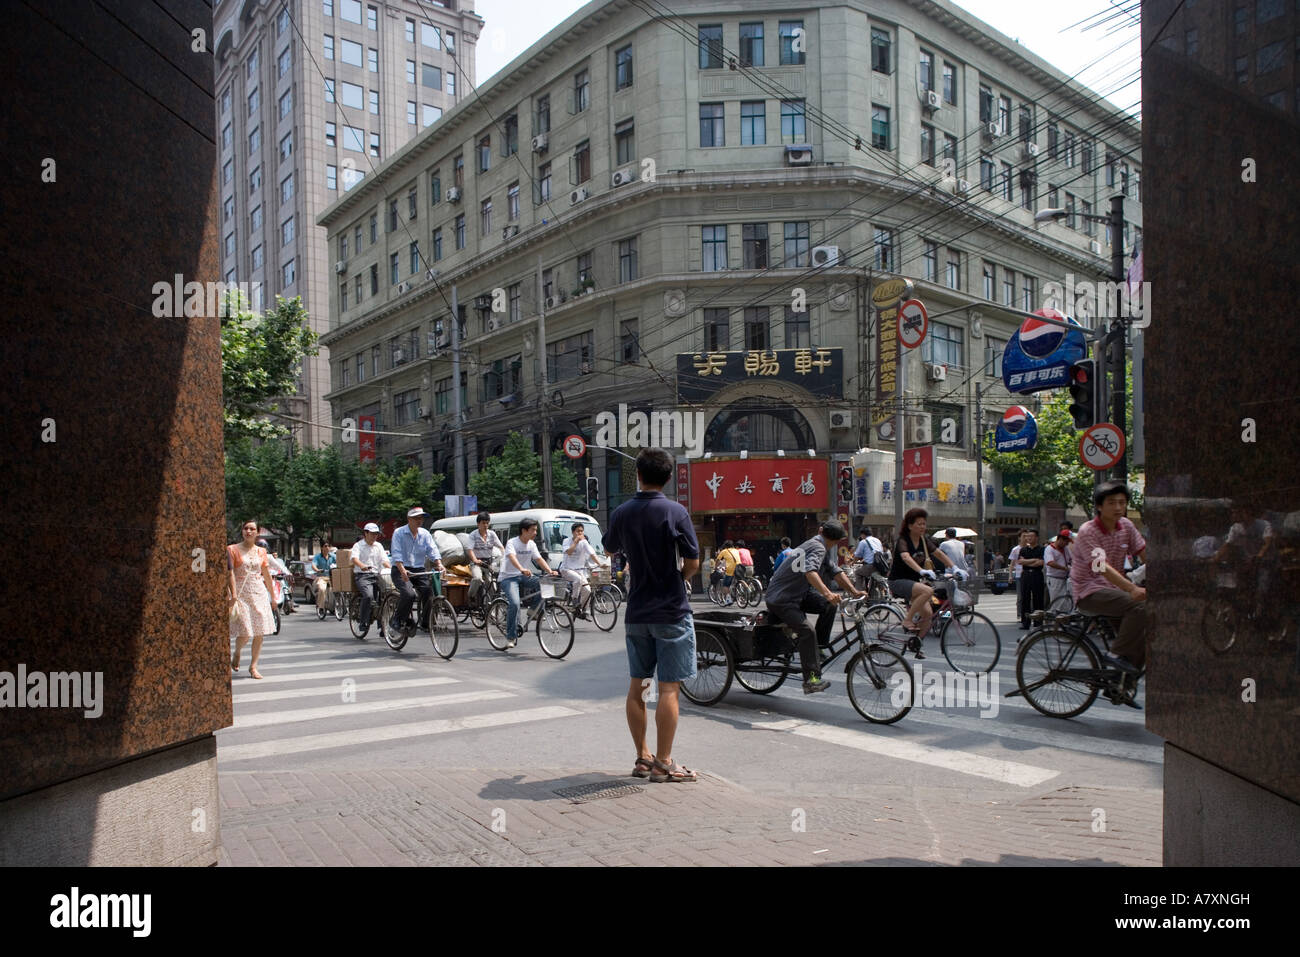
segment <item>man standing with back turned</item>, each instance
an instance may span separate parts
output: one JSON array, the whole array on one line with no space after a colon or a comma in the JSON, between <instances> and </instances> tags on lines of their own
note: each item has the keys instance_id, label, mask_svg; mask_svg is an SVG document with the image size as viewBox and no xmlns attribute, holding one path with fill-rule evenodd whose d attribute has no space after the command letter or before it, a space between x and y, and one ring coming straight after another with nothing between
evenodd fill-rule
<instances>
[{"instance_id":1,"label":"man standing with back turned","mask_svg":"<svg viewBox=\"0 0 1300 957\"><path fill-rule=\"evenodd\" d=\"M607 552L621 552L636 570L628 596L625 623L630 679L625 715L638 753L632 776L647 777L655 783L697 781L697 773L676 763L671 754L678 722L680 682L696 674L695 632L685 583L699 570L698 545L689 514L683 506L666 498L661 491L675 471L674 457L660 448L643 449L635 460L640 491L612 513L604 541ZM656 710L657 753L653 754L646 747L647 715L645 691L658 670L658 702Z\"/></svg>"}]
</instances>

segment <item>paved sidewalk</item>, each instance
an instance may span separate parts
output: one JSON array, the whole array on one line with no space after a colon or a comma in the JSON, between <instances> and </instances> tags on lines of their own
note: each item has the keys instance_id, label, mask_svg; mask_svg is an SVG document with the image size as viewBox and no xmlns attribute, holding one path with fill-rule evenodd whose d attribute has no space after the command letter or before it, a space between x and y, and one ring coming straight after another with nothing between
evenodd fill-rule
<instances>
[{"instance_id":1,"label":"paved sidewalk","mask_svg":"<svg viewBox=\"0 0 1300 957\"><path fill-rule=\"evenodd\" d=\"M221 772L222 865L816 865L1161 865L1161 791L1145 789L1065 787L1007 799L1005 793L891 786L858 799L762 795L708 774L695 784L656 784L615 773L552 769L534 775L505 770L393 770L379 771ZM555 791L584 785L641 790L579 803Z\"/></svg>"}]
</instances>

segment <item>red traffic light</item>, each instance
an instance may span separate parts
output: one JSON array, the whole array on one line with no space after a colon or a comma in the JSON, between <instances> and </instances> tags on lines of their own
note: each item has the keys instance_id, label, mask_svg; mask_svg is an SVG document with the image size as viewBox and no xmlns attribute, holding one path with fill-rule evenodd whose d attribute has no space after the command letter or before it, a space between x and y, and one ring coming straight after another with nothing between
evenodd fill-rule
<instances>
[{"instance_id":1,"label":"red traffic light","mask_svg":"<svg viewBox=\"0 0 1300 957\"><path fill-rule=\"evenodd\" d=\"M1087 366L1080 364L1076 364L1070 368L1071 376L1071 381L1080 385L1089 383L1089 370Z\"/></svg>"}]
</instances>

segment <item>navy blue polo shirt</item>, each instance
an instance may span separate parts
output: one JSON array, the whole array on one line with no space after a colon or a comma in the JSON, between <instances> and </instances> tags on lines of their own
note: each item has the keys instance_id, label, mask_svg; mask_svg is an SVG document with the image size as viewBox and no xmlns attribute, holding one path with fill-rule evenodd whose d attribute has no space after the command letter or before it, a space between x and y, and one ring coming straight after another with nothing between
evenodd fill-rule
<instances>
[{"instance_id":1,"label":"navy blue polo shirt","mask_svg":"<svg viewBox=\"0 0 1300 957\"><path fill-rule=\"evenodd\" d=\"M616 509L604 534L604 546L607 552L622 552L630 568L631 584L624 621L633 624L662 624L679 622L690 613L690 604L677 562L678 555L685 559L697 558L700 552L689 513L682 505L668 499L659 491L642 491Z\"/></svg>"}]
</instances>

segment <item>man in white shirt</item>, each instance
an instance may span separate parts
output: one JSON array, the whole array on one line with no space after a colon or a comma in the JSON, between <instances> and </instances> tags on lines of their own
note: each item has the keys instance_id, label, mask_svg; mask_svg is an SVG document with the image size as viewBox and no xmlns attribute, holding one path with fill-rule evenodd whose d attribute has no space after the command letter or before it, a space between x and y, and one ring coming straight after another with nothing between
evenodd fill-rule
<instances>
[{"instance_id":1,"label":"man in white shirt","mask_svg":"<svg viewBox=\"0 0 1300 957\"><path fill-rule=\"evenodd\" d=\"M1062 595L1069 595L1069 579L1071 559L1069 545L1069 531L1062 528L1057 537L1046 547L1044 556L1049 605Z\"/></svg>"},{"instance_id":2,"label":"man in white shirt","mask_svg":"<svg viewBox=\"0 0 1300 957\"><path fill-rule=\"evenodd\" d=\"M872 573L875 569L874 564L876 555L883 553L884 547L880 540L863 529L859 531L859 541L853 553L856 562L851 571L851 577L856 587L864 591L868 589Z\"/></svg>"},{"instance_id":3,"label":"man in white shirt","mask_svg":"<svg viewBox=\"0 0 1300 957\"><path fill-rule=\"evenodd\" d=\"M355 544L350 553L354 574L355 589L360 593L360 637L366 637L372 618L372 610L377 608L381 598L379 583L379 576L382 570L391 566L387 553L378 540L380 532L379 526L372 522L364 526L363 541ZM381 635L384 629L384 623L380 622Z\"/></svg>"},{"instance_id":4,"label":"man in white shirt","mask_svg":"<svg viewBox=\"0 0 1300 957\"><path fill-rule=\"evenodd\" d=\"M520 522L519 536L509 539L505 548L505 556L498 579L502 592L508 601L507 620L508 648L517 645L519 615L522 599L537 593L541 589L532 570L533 563L539 564L548 574L555 574L540 553L535 542L538 529L537 520L525 519ZM525 593L521 598L521 590Z\"/></svg>"},{"instance_id":5,"label":"man in white shirt","mask_svg":"<svg viewBox=\"0 0 1300 957\"><path fill-rule=\"evenodd\" d=\"M587 583L588 577L588 568L591 563L602 564L594 548L585 536L585 529L583 523L574 523L571 527L572 537L565 540L562 546L563 553L559 566L559 572L570 584L570 599L576 603L578 617L586 619L587 615L581 610L588 598L590 589Z\"/></svg>"},{"instance_id":6,"label":"man in white shirt","mask_svg":"<svg viewBox=\"0 0 1300 957\"><path fill-rule=\"evenodd\" d=\"M1021 613L1021 604L1022 600L1019 586L1022 573L1022 569L1019 563L1020 552L1026 541L1026 532L1022 531L1019 535L1018 543L1011 551L1008 557L1008 563L1013 575L1013 587L1017 596L1017 610L1016 615L1018 619L1022 618Z\"/></svg>"},{"instance_id":7,"label":"man in white shirt","mask_svg":"<svg viewBox=\"0 0 1300 957\"><path fill-rule=\"evenodd\" d=\"M937 547L949 557L955 568L965 573L968 578L970 575L970 569L966 559L964 544L957 537L956 527L948 527L945 531L945 540Z\"/></svg>"},{"instance_id":8,"label":"man in white shirt","mask_svg":"<svg viewBox=\"0 0 1300 957\"><path fill-rule=\"evenodd\" d=\"M469 534L470 546L468 557L471 563L471 574L470 597L475 598L480 592L483 586L484 568L490 568L498 552L504 553L504 547L496 533L490 528L491 514L485 511L479 513L476 518L477 528Z\"/></svg>"}]
</instances>

